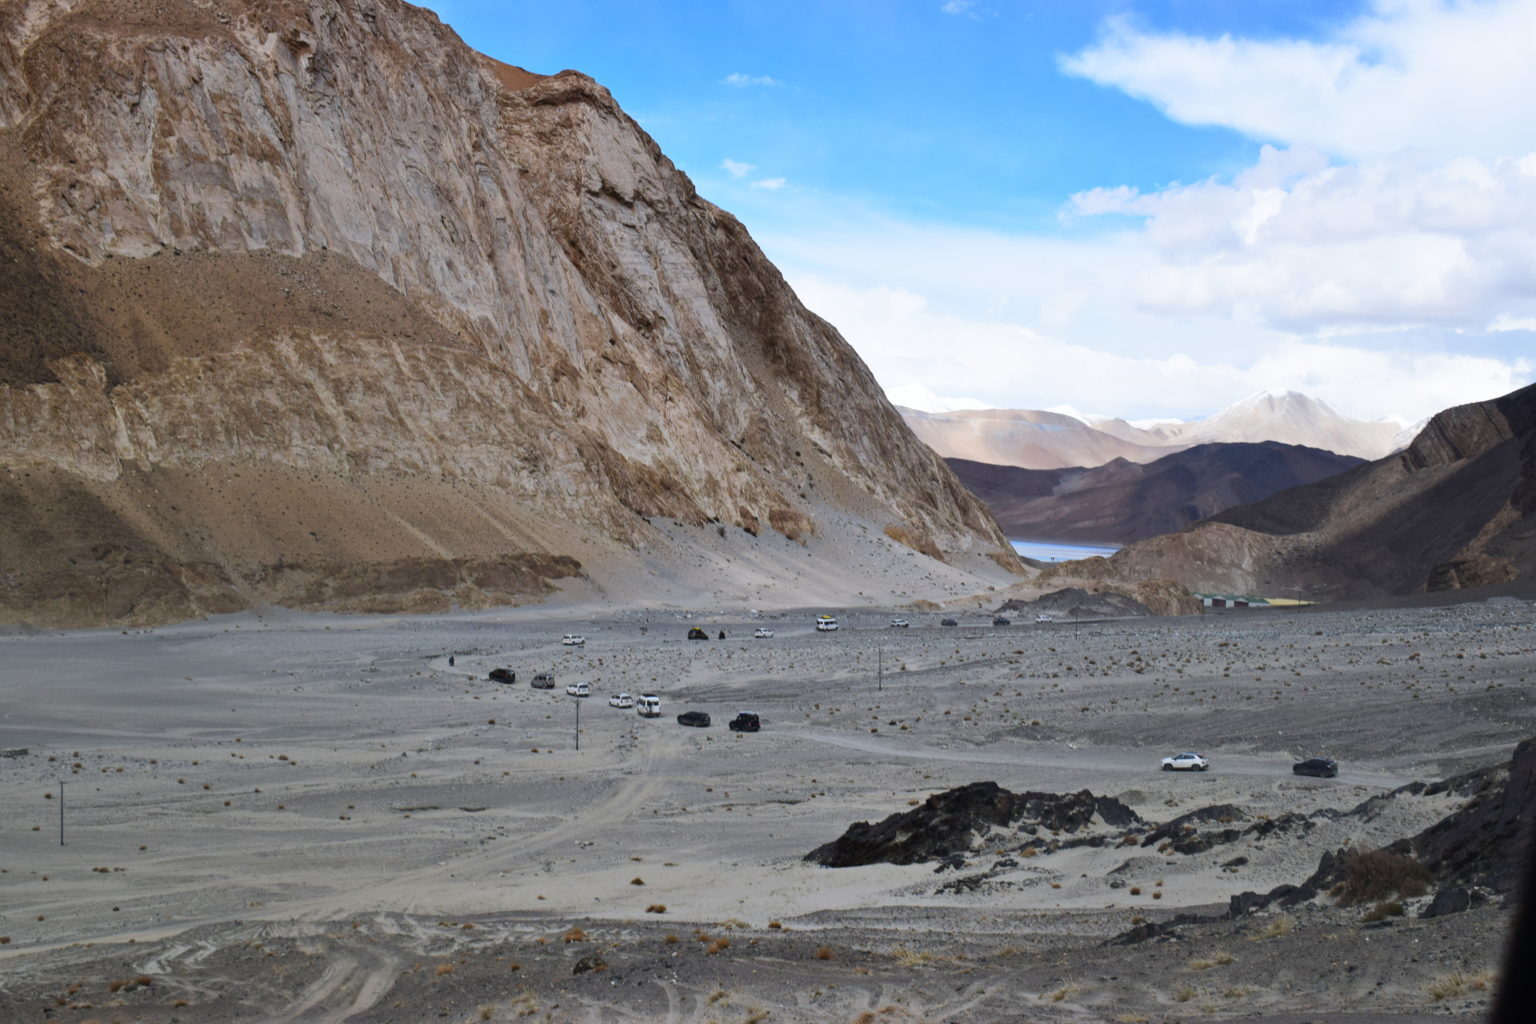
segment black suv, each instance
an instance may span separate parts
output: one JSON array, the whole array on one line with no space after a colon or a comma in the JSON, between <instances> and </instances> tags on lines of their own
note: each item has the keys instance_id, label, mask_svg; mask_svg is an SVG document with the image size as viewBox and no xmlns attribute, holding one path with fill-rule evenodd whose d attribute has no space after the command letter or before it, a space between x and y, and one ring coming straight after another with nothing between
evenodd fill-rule
<instances>
[{"instance_id":1,"label":"black suv","mask_svg":"<svg viewBox=\"0 0 1536 1024\"><path fill-rule=\"evenodd\" d=\"M728 723L728 727L731 731L742 732L760 732L761 725L759 715L751 712L740 712L735 718Z\"/></svg>"},{"instance_id":2,"label":"black suv","mask_svg":"<svg viewBox=\"0 0 1536 1024\"><path fill-rule=\"evenodd\" d=\"M707 713L699 711L688 711L678 715L677 720L680 725L693 727L708 728L711 723L711 718Z\"/></svg>"},{"instance_id":3,"label":"black suv","mask_svg":"<svg viewBox=\"0 0 1536 1024\"><path fill-rule=\"evenodd\" d=\"M1338 764L1332 759L1318 757L1305 760L1293 764L1293 773L1297 775L1305 775L1323 778L1331 778L1336 776L1338 771Z\"/></svg>"},{"instance_id":4,"label":"black suv","mask_svg":"<svg viewBox=\"0 0 1536 1024\"><path fill-rule=\"evenodd\" d=\"M507 684L511 684L515 683L516 676L514 671L506 668L495 668L490 671L488 677L492 681Z\"/></svg>"}]
</instances>

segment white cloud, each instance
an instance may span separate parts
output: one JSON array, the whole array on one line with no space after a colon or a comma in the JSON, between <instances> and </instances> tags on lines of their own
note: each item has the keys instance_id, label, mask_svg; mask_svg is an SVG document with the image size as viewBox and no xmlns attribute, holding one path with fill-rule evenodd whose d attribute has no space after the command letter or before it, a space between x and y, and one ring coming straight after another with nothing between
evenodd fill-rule
<instances>
[{"instance_id":1,"label":"white cloud","mask_svg":"<svg viewBox=\"0 0 1536 1024\"><path fill-rule=\"evenodd\" d=\"M1354 159L1385 156L1409 148L1451 156L1497 157L1536 150L1536 118L1531 117L1529 97L1536 94L1536 0L1374 0L1367 13L1342 24L1322 40L1207 38L1146 30L1124 17L1107 21L1098 44L1060 59L1062 70L1151 102L1171 118L1185 124L1226 126L1254 138L1307 147Z\"/></svg>"},{"instance_id":2,"label":"white cloud","mask_svg":"<svg viewBox=\"0 0 1536 1024\"><path fill-rule=\"evenodd\" d=\"M750 87L754 86L767 87L778 87L783 85L784 83L770 76L756 76L740 73L733 73L728 75L722 80L722 84L737 87Z\"/></svg>"},{"instance_id":3,"label":"white cloud","mask_svg":"<svg viewBox=\"0 0 1536 1024\"><path fill-rule=\"evenodd\" d=\"M1349 415L1370 419L1416 420L1452 405L1495 397L1529 383L1536 374L1536 361L1443 352L1402 353L1275 335L1266 344L1203 352L1166 347L1161 351L1115 351L1105 342L1073 342L1017 324L938 312L911 290L885 287L856 288L798 274L790 279L806 305L842 330L890 394L972 394L978 403L1005 408L1104 409L1117 416L1196 417L1211 414L1244 396L1268 389L1295 390L1317 397Z\"/></svg>"},{"instance_id":4,"label":"white cloud","mask_svg":"<svg viewBox=\"0 0 1536 1024\"><path fill-rule=\"evenodd\" d=\"M1491 332L1506 332L1517 331L1536 332L1536 316L1522 317L1516 317L1505 314L1501 314L1488 324L1487 330Z\"/></svg>"},{"instance_id":5,"label":"white cloud","mask_svg":"<svg viewBox=\"0 0 1536 1024\"><path fill-rule=\"evenodd\" d=\"M972 13L977 5L976 0L947 0L939 8L942 13L953 15L960 15Z\"/></svg>"},{"instance_id":6,"label":"white cloud","mask_svg":"<svg viewBox=\"0 0 1536 1024\"><path fill-rule=\"evenodd\" d=\"M1120 214L1144 219L1146 238L1159 257L1139 270L1129 284L1132 299L1145 309L1243 317L1311 334L1429 324L1482 330L1494 315L1536 297L1536 157L1484 161L1467 157L1434 164L1403 155L1342 167L1328 167L1314 151L1279 151L1265 145L1258 163L1229 182L1217 178L1147 194L1128 187L1094 189L1071 197L1071 213L1082 216Z\"/></svg>"},{"instance_id":7,"label":"white cloud","mask_svg":"<svg viewBox=\"0 0 1536 1024\"><path fill-rule=\"evenodd\" d=\"M756 169L755 165L727 158L722 160L721 167L734 179L740 179Z\"/></svg>"},{"instance_id":8,"label":"white cloud","mask_svg":"<svg viewBox=\"0 0 1536 1024\"><path fill-rule=\"evenodd\" d=\"M787 184L787 179L783 177L774 177L750 182L750 187L763 190L776 191L784 188Z\"/></svg>"},{"instance_id":9,"label":"white cloud","mask_svg":"<svg viewBox=\"0 0 1536 1024\"><path fill-rule=\"evenodd\" d=\"M992 407L978 399L971 398L939 396L921 383L913 382L902 386L886 389L885 393L888 400L894 404L929 413L939 413L963 410L984 410Z\"/></svg>"}]
</instances>

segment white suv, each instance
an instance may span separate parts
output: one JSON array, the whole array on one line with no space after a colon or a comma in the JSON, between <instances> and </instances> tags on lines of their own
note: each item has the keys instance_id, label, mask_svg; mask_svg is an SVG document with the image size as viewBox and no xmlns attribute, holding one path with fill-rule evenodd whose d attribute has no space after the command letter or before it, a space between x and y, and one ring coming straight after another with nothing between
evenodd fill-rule
<instances>
[{"instance_id":1,"label":"white suv","mask_svg":"<svg viewBox=\"0 0 1536 1024\"><path fill-rule=\"evenodd\" d=\"M590 684L586 682L573 682L566 687L566 694L577 697L589 697L591 694Z\"/></svg>"},{"instance_id":2,"label":"white suv","mask_svg":"<svg viewBox=\"0 0 1536 1024\"><path fill-rule=\"evenodd\" d=\"M635 703L633 698L629 693L621 692L610 697L609 704L611 707L627 709L633 708Z\"/></svg>"},{"instance_id":3,"label":"white suv","mask_svg":"<svg viewBox=\"0 0 1536 1024\"><path fill-rule=\"evenodd\" d=\"M1162 758L1161 767L1163 771L1181 770L1206 771L1211 764L1203 755L1193 752L1184 752L1173 756Z\"/></svg>"},{"instance_id":4,"label":"white suv","mask_svg":"<svg viewBox=\"0 0 1536 1024\"><path fill-rule=\"evenodd\" d=\"M575 634L567 634L563 636L561 643L567 646L583 646L586 641L583 636Z\"/></svg>"}]
</instances>

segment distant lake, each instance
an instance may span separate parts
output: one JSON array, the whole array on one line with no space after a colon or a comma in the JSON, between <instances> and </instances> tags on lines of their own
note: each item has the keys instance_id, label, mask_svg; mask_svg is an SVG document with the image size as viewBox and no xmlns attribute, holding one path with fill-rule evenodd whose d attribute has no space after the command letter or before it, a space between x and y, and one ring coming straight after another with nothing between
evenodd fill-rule
<instances>
[{"instance_id":1,"label":"distant lake","mask_svg":"<svg viewBox=\"0 0 1536 1024\"><path fill-rule=\"evenodd\" d=\"M1108 556L1119 550L1118 546L1096 546L1022 540L1010 540L1011 544L1020 555L1040 561L1064 561L1099 556Z\"/></svg>"}]
</instances>

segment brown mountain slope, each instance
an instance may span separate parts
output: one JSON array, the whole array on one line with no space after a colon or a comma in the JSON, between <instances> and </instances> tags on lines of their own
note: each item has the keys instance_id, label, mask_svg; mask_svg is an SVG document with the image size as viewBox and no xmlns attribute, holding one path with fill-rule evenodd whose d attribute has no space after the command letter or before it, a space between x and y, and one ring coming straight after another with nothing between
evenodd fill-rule
<instances>
[{"instance_id":1,"label":"brown mountain slope","mask_svg":"<svg viewBox=\"0 0 1536 1024\"><path fill-rule=\"evenodd\" d=\"M1362 460L1315 449L1270 442L1200 445L1142 465L1118 459L1099 467L1052 470L1029 470L951 459L945 460L963 483L987 503L1009 537L1067 542L1123 544L1185 529L1190 523L1237 505L1250 503L1295 486L1320 480L1359 464Z\"/></svg>"},{"instance_id":2,"label":"brown mountain slope","mask_svg":"<svg viewBox=\"0 0 1536 1024\"><path fill-rule=\"evenodd\" d=\"M1070 563L1074 573L1113 578L1170 577L1192 588L1278 595L1298 589L1314 599L1366 597L1520 581L1536 582L1536 388L1536 384L1494 400L1456 407L1436 415L1406 450L1318 482L1286 491L1254 504L1228 509L1178 534L1153 538L1123 549L1110 559Z\"/></svg>"},{"instance_id":3,"label":"brown mountain slope","mask_svg":"<svg viewBox=\"0 0 1536 1024\"><path fill-rule=\"evenodd\" d=\"M736 220L704 200L602 88L574 71L539 77L470 52L432 13L390 0L32 0L0 6L0 432L0 620L151 622L275 601L310 607L423 609L518 600L578 571L596 581L667 558L683 574L704 572L656 518L704 527L771 570L806 557L797 540L834 561L852 533L939 554L951 564L996 573L1005 545L989 514L904 427L861 362L830 326L805 310Z\"/></svg>"}]
</instances>

